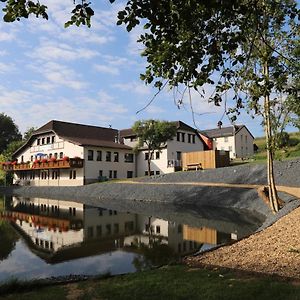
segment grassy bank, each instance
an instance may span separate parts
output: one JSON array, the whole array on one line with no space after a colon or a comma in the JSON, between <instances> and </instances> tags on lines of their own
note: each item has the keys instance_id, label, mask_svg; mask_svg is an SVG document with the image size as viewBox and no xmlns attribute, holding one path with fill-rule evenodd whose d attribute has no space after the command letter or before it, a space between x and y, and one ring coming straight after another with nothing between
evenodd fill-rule
<instances>
[{"instance_id":1,"label":"grassy bank","mask_svg":"<svg viewBox=\"0 0 300 300\"><path fill-rule=\"evenodd\" d=\"M132 274L105 279L85 281L66 285L44 287L38 286L35 289L32 283L30 287L31 291L24 292L25 285L20 288L23 292L3 295L4 288L9 288L9 285L0 287L0 299L41 299L45 300L50 299L115 299L119 300L134 299L229 299L262 299L266 300L271 299L300 299L300 288L299 284L281 281L266 277L258 278L246 276L242 276L226 271L211 271L199 269L191 269L185 266L173 266L145 272ZM14 282L13 291L18 290L18 285Z\"/></svg>"},{"instance_id":2,"label":"grassy bank","mask_svg":"<svg viewBox=\"0 0 300 300\"><path fill-rule=\"evenodd\" d=\"M276 151L276 159L278 160L295 158L296 157L300 157L300 132L289 133L290 138L287 146L280 149ZM265 161L266 159L266 144L265 137L260 137L262 138L255 138L254 143L258 146L258 150L257 152L254 156L255 161Z\"/></svg>"}]
</instances>

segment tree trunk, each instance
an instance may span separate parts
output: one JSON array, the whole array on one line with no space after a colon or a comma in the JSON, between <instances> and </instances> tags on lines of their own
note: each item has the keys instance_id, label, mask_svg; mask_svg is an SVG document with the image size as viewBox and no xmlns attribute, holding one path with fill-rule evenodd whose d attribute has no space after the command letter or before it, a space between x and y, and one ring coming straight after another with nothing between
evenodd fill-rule
<instances>
[{"instance_id":1,"label":"tree trunk","mask_svg":"<svg viewBox=\"0 0 300 300\"><path fill-rule=\"evenodd\" d=\"M265 131L267 150L267 171L268 191L268 195L270 203L271 208L275 214L279 209L279 200L275 184L273 164L274 148L272 137L271 125L270 108L270 96L268 91L264 97L264 115ZM263 73L267 79L269 75L268 63L266 61L263 67Z\"/></svg>"}]
</instances>

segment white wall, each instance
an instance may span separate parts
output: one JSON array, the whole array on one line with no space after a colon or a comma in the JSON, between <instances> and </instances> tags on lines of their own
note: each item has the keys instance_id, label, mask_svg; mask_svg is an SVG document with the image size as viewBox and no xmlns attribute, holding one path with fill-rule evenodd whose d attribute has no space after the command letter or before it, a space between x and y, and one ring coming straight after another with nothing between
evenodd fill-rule
<instances>
[{"instance_id":1,"label":"white wall","mask_svg":"<svg viewBox=\"0 0 300 300\"><path fill-rule=\"evenodd\" d=\"M164 174L174 172L174 164L168 164L168 160L176 163L177 159L177 152L184 152L203 151L204 147L203 143L200 139L194 132L182 130L177 130L181 133L185 133L185 141L177 141L177 134L173 139L168 141L166 148L161 149L160 158L156 160L156 155L157 149L155 152L151 162L151 171L154 171L155 176L159 171L159 174ZM145 154L148 150L143 150L138 152L137 159L137 177L145 176L145 171L148 171L148 164L146 159L145 161ZM192 143L192 141L189 144L188 142L187 134L195 134L195 143Z\"/></svg>"},{"instance_id":2,"label":"white wall","mask_svg":"<svg viewBox=\"0 0 300 300\"><path fill-rule=\"evenodd\" d=\"M227 137L223 137L215 138L213 141L213 149L229 151L230 158L235 158L236 156L235 137L236 136L229 136Z\"/></svg>"},{"instance_id":3,"label":"white wall","mask_svg":"<svg viewBox=\"0 0 300 300\"><path fill-rule=\"evenodd\" d=\"M84 167L85 175L85 179L87 183L98 180L99 175L99 171L102 170L102 176L110 177L110 171L112 171L112 177L114 177L113 171L117 171L117 178L127 178L127 171L133 171L133 177L136 177L135 170L135 156L133 162L134 163L126 162L124 157L126 153L133 153L132 150L122 149L118 149L98 147L85 147L84 152L84 158L85 162ZM94 150L93 160L88 160L88 150ZM102 161L97 161L97 151L102 151ZM114 163L114 152L117 152L119 155L119 161ZM106 154L109 150L111 153L111 161L106 161Z\"/></svg>"}]
</instances>

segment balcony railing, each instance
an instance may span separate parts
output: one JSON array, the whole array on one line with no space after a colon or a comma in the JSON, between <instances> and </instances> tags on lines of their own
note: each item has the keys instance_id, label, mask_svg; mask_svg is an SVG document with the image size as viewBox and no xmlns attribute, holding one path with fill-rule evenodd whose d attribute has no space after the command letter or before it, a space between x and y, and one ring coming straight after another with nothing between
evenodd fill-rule
<instances>
[{"instance_id":1,"label":"balcony railing","mask_svg":"<svg viewBox=\"0 0 300 300\"><path fill-rule=\"evenodd\" d=\"M180 160L168 160L168 164L167 167L181 167L182 165L182 161Z\"/></svg>"},{"instance_id":2,"label":"balcony railing","mask_svg":"<svg viewBox=\"0 0 300 300\"><path fill-rule=\"evenodd\" d=\"M2 169L5 171L21 171L32 170L51 169L82 168L83 166L84 160L82 159L78 159L70 158L68 161L64 160L51 161L47 162L31 162L27 163L9 164L2 164Z\"/></svg>"}]
</instances>

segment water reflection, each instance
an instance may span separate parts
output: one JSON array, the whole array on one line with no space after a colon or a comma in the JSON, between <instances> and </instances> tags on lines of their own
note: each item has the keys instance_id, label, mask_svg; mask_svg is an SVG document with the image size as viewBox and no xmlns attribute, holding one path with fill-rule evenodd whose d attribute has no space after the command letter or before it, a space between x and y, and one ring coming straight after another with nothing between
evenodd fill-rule
<instances>
[{"instance_id":1,"label":"water reflection","mask_svg":"<svg viewBox=\"0 0 300 300\"><path fill-rule=\"evenodd\" d=\"M5 210L0 211L4 232L0 230L1 256L3 260L11 253L12 258L0 263L0 281L8 275L34 277L42 277L73 274L95 274L108 271L114 274L134 271L167 263L177 259L182 255L198 251L207 247L221 243L227 242L238 237L238 232L224 232L216 229L183 224L173 220L161 219L156 217L89 206L75 202L37 198L12 197L6 200ZM12 251L16 245L18 238L16 234L12 229L8 229L8 222L21 234L23 239L17 243L19 248ZM12 267L13 263L20 267Z\"/></svg>"}]
</instances>

